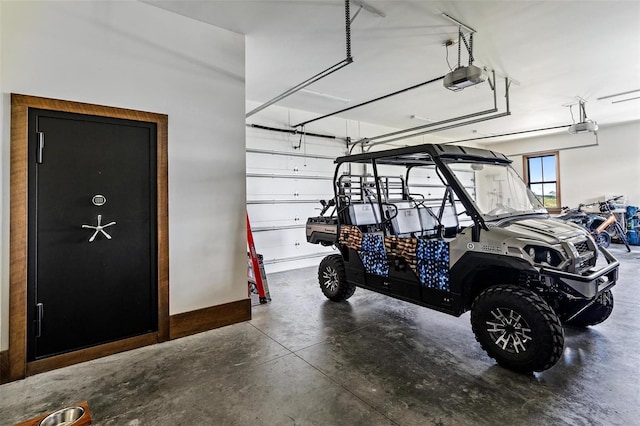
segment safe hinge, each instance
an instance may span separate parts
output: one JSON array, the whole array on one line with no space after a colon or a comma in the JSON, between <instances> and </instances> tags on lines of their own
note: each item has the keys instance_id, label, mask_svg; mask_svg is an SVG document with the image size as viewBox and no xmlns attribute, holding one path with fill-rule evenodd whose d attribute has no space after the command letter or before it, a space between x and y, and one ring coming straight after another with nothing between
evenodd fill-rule
<instances>
[{"instance_id":1,"label":"safe hinge","mask_svg":"<svg viewBox=\"0 0 640 426\"><path fill-rule=\"evenodd\" d=\"M42 329L42 322L44 315L44 307L43 303L37 303L36 306L36 328L35 326L36 336L34 337L41 337Z\"/></svg>"},{"instance_id":2,"label":"safe hinge","mask_svg":"<svg viewBox=\"0 0 640 426\"><path fill-rule=\"evenodd\" d=\"M45 140L44 132L36 132L37 136L37 142L36 163L38 164L42 164L43 162L43 156L44 152Z\"/></svg>"}]
</instances>

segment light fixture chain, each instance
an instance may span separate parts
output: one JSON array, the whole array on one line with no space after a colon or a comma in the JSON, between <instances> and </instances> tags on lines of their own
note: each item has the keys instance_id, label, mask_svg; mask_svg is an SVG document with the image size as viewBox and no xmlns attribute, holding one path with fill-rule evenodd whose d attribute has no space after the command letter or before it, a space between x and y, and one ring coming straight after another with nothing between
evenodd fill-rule
<instances>
[{"instance_id":1,"label":"light fixture chain","mask_svg":"<svg viewBox=\"0 0 640 426\"><path fill-rule=\"evenodd\" d=\"M460 68L461 66L461 51L462 33L461 27L459 27L458 40L458 61L457 68Z\"/></svg>"},{"instance_id":2,"label":"light fixture chain","mask_svg":"<svg viewBox=\"0 0 640 426\"><path fill-rule=\"evenodd\" d=\"M345 8L346 30L345 29L346 36L346 57L349 61L351 58L351 25L350 4L350 0L345 0Z\"/></svg>"}]
</instances>

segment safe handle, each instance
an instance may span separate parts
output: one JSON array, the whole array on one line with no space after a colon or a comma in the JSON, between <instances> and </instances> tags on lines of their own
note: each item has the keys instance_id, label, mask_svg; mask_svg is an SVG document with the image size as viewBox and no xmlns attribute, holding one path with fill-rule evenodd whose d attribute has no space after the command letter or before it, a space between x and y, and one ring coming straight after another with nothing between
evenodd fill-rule
<instances>
[{"instance_id":1,"label":"safe handle","mask_svg":"<svg viewBox=\"0 0 640 426\"><path fill-rule=\"evenodd\" d=\"M36 337L41 337L42 331L42 322L44 315L44 307L43 303L37 303L36 306Z\"/></svg>"},{"instance_id":2,"label":"safe handle","mask_svg":"<svg viewBox=\"0 0 640 426\"><path fill-rule=\"evenodd\" d=\"M44 159L43 157L44 153L44 144L45 146L44 132L37 132L37 142L36 163L38 164L42 164Z\"/></svg>"},{"instance_id":3,"label":"safe handle","mask_svg":"<svg viewBox=\"0 0 640 426\"><path fill-rule=\"evenodd\" d=\"M113 239L108 233L104 231L104 229L111 226L116 225L116 222L114 221L104 225L102 225L102 215L97 215L97 225L95 226L83 224L82 227L84 229L92 229L95 231L89 239L89 243L93 242L98 234L101 233L109 240Z\"/></svg>"}]
</instances>

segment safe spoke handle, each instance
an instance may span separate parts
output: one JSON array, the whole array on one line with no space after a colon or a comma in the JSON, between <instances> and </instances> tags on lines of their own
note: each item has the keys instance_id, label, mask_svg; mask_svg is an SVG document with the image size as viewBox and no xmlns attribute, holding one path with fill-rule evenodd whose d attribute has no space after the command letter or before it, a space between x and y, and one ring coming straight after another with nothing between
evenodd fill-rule
<instances>
[{"instance_id":1,"label":"safe spoke handle","mask_svg":"<svg viewBox=\"0 0 640 426\"><path fill-rule=\"evenodd\" d=\"M102 225L102 215L97 215L97 226L83 224L82 227L84 229L92 229L95 231L89 239L90 243L94 241L97 235L101 233L108 239L111 240L112 238L104 229L111 226L116 225L116 222L114 221L104 225Z\"/></svg>"}]
</instances>

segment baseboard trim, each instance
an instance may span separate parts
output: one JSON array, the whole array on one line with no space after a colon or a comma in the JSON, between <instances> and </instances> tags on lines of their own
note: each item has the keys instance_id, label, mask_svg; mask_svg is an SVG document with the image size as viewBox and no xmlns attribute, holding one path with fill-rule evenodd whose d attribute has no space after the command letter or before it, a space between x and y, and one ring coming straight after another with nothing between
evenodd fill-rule
<instances>
[{"instance_id":1,"label":"baseboard trim","mask_svg":"<svg viewBox=\"0 0 640 426\"><path fill-rule=\"evenodd\" d=\"M150 333L92 347L64 354L54 356L31 362L27 362L26 372L28 376L84 362L149 345L152 345L158 342L158 334L154 332Z\"/></svg>"},{"instance_id":2,"label":"baseboard trim","mask_svg":"<svg viewBox=\"0 0 640 426\"><path fill-rule=\"evenodd\" d=\"M170 339L172 340L240 322L251 320L251 299L244 299L237 301L169 316Z\"/></svg>"},{"instance_id":3,"label":"baseboard trim","mask_svg":"<svg viewBox=\"0 0 640 426\"><path fill-rule=\"evenodd\" d=\"M5 350L0 352L0 384L3 384L9 381L9 350Z\"/></svg>"},{"instance_id":4,"label":"baseboard trim","mask_svg":"<svg viewBox=\"0 0 640 426\"><path fill-rule=\"evenodd\" d=\"M217 328L249 320L251 319L251 298L169 316L169 334L171 340L180 338ZM154 332L117 341L89 348L26 363L26 376L29 376L130 350L159 343L158 333ZM0 384L9 382L9 350L0 351Z\"/></svg>"}]
</instances>

